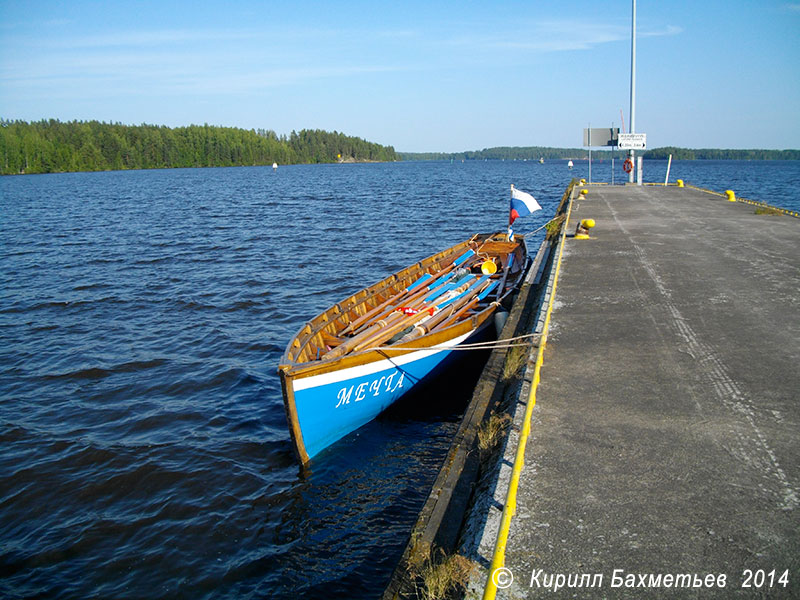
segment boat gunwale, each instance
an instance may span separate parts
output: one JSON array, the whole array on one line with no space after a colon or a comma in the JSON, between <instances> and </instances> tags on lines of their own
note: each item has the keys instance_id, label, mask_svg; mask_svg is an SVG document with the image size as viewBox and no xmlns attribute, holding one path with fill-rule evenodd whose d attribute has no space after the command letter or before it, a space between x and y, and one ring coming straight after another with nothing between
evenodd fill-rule
<instances>
[{"instance_id":1,"label":"boat gunwale","mask_svg":"<svg viewBox=\"0 0 800 600\"><path fill-rule=\"evenodd\" d=\"M403 343L402 347L381 346L327 359L321 359L299 363L283 364L279 366L282 376L292 380L319 375L342 369L360 366L388 358L394 358L422 350L436 350L436 347L462 335L471 329L477 329L496 309L501 299L518 287L526 272L527 264L520 269L515 281L507 285L508 289L502 297L490 303L480 311L455 322L443 329L429 332L413 340Z\"/></svg>"},{"instance_id":2,"label":"boat gunwale","mask_svg":"<svg viewBox=\"0 0 800 600\"><path fill-rule=\"evenodd\" d=\"M475 242L486 242L498 233L479 233L466 240L438 252L400 270L373 284L361 289L342 300L335 303L302 325L288 343L278 367L281 371L310 363L319 363L319 360L299 361L292 359L292 353L299 355L312 339L316 335L337 321L343 316L357 308L363 306L380 292L391 292L392 286L407 287L419 279L425 271L444 259L456 260L454 255L460 250L467 248ZM438 269L443 269L447 265L439 264ZM356 298L363 293L363 299ZM396 289L394 293L401 290Z\"/></svg>"},{"instance_id":3,"label":"boat gunwale","mask_svg":"<svg viewBox=\"0 0 800 600\"><path fill-rule=\"evenodd\" d=\"M402 348L393 348L385 346L370 348L338 357L280 366L281 373L290 380L319 375L342 369L360 366L381 360L398 357L422 350L438 351L436 347L460 336L467 332L480 326L490 315L485 313L494 311L495 307L491 304L479 312L462 320L456 322L444 329L428 333L420 337L403 344Z\"/></svg>"}]
</instances>

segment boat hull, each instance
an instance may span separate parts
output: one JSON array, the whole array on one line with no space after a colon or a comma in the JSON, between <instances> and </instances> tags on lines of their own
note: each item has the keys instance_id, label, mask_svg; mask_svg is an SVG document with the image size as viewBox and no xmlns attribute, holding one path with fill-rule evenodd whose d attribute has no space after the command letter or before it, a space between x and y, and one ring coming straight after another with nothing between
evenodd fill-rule
<instances>
[{"instance_id":1,"label":"boat hull","mask_svg":"<svg viewBox=\"0 0 800 600\"><path fill-rule=\"evenodd\" d=\"M304 449L305 457L301 454L300 459L305 462L330 445L372 420L406 394L425 381L455 353L452 346L471 339L477 335L479 331L472 331L437 348L427 348L394 358L388 358L370 363L319 375L288 381L284 377L284 391L290 386L298 426L294 434L296 447Z\"/></svg>"},{"instance_id":2,"label":"boat hull","mask_svg":"<svg viewBox=\"0 0 800 600\"><path fill-rule=\"evenodd\" d=\"M449 358L458 352L455 347L476 338L494 324L493 314L520 280L527 264L523 244L508 241L502 234L476 234L472 238L404 269L334 305L304 325L289 344L279 369L283 388L284 404L295 450L301 462L305 463L326 448L371 420L438 371ZM497 265L504 267L502 274L497 272Z\"/></svg>"}]
</instances>

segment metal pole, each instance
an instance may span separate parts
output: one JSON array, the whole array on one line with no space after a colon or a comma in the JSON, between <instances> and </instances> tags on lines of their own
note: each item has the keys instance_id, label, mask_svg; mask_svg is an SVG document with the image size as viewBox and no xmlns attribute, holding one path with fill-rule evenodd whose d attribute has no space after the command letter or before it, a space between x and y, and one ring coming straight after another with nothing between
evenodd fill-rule
<instances>
[{"instance_id":1,"label":"metal pole","mask_svg":"<svg viewBox=\"0 0 800 600\"><path fill-rule=\"evenodd\" d=\"M637 171L637 185L641 186L643 183L642 173L643 171L643 157L638 155L637 159L637 163L636 167Z\"/></svg>"},{"instance_id":2,"label":"metal pole","mask_svg":"<svg viewBox=\"0 0 800 600\"><path fill-rule=\"evenodd\" d=\"M615 146L613 145L614 141L613 142L614 130L614 122L612 122L611 133L612 137L611 156L611 185L614 185L614 160L615 156L614 151Z\"/></svg>"},{"instance_id":3,"label":"metal pole","mask_svg":"<svg viewBox=\"0 0 800 600\"><path fill-rule=\"evenodd\" d=\"M671 165L672 158L672 154L669 154L668 164L667 167L665 181L665 186L668 185L670 169Z\"/></svg>"},{"instance_id":4,"label":"metal pole","mask_svg":"<svg viewBox=\"0 0 800 600\"><path fill-rule=\"evenodd\" d=\"M636 0L632 0L631 58L631 73L630 96L630 124L629 133L635 133L635 100L636 78ZM629 182L633 184L635 168L632 168L629 177ZM635 153L632 148L629 155L632 163L635 165L634 157Z\"/></svg>"},{"instance_id":5,"label":"metal pole","mask_svg":"<svg viewBox=\"0 0 800 600\"><path fill-rule=\"evenodd\" d=\"M588 170L588 180L591 185L592 182L592 171L591 173L592 165L591 148L592 144L591 139L591 123L589 123L588 134L588 145L589 149L588 154L589 163Z\"/></svg>"}]
</instances>

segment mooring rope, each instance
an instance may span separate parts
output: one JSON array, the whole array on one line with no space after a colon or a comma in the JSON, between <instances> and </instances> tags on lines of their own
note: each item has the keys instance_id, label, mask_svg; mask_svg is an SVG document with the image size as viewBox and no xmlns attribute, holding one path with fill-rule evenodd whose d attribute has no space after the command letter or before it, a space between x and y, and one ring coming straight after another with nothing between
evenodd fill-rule
<instances>
[{"instance_id":1,"label":"mooring rope","mask_svg":"<svg viewBox=\"0 0 800 600\"><path fill-rule=\"evenodd\" d=\"M534 333L509 338L505 338L493 341L448 346L416 347L384 346L368 349L376 351L383 352L390 350L405 351L420 351L429 350L433 351L446 350L453 350L460 351L520 347L529 347L536 337L537 339L542 334ZM523 343L522 340L529 340Z\"/></svg>"},{"instance_id":2,"label":"mooring rope","mask_svg":"<svg viewBox=\"0 0 800 600\"><path fill-rule=\"evenodd\" d=\"M521 237L525 237L532 236L536 233L547 227L556 221L563 219L563 215L558 215L540 227L530 232L521 235Z\"/></svg>"}]
</instances>

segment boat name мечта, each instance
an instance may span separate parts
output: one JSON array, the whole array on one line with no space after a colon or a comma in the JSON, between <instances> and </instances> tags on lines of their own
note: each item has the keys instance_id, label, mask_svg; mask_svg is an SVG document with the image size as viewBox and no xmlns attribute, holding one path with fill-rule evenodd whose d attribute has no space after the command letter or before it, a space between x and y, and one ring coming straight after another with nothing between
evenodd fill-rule
<instances>
[{"instance_id":1,"label":"boat name \u043c\u0435\u0447\u0442\u0430","mask_svg":"<svg viewBox=\"0 0 800 600\"><path fill-rule=\"evenodd\" d=\"M393 393L398 389L403 388L404 377L405 373L400 372L400 378L392 388L392 382L396 373L393 373L387 377L382 375L379 379L375 379L371 382L362 382L357 386L353 385L348 388L346 387L341 388L337 394L338 402L335 407L336 408L349 403L355 389L356 395L353 401L358 402L365 399L367 390L373 392L373 396L378 397L381 392L381 387L386 379L386 388L384 392Z\"/></svg>"}]
</instances>

